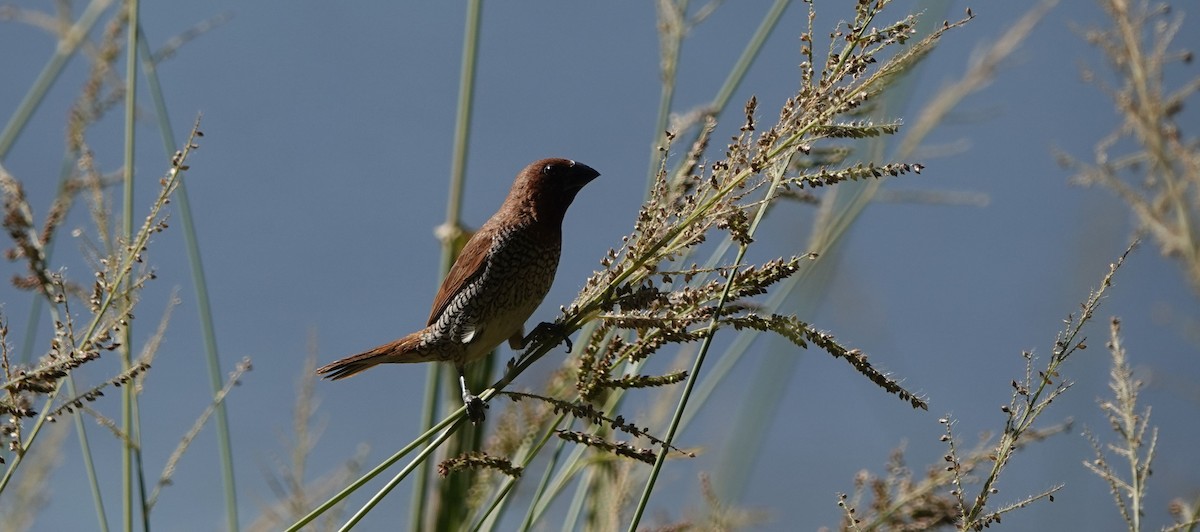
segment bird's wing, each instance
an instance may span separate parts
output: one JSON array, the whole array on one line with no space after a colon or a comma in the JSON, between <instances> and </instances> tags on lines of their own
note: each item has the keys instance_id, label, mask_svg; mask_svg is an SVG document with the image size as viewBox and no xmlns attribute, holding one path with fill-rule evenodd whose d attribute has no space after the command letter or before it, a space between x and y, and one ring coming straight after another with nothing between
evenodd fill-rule
<instances>
[{"instance_id":1,"label":"bird's wing","mask_svg":"<svg viewBox=\"0 0 1200 532\"><path fill-rule=\"evenodd\" d=\"M492 245L493 231L480 230L469 239L445 278L435 298L427 325L434 324L457 294L472 281L484 272L488 253Z\"/></svg>"}]
</instances>

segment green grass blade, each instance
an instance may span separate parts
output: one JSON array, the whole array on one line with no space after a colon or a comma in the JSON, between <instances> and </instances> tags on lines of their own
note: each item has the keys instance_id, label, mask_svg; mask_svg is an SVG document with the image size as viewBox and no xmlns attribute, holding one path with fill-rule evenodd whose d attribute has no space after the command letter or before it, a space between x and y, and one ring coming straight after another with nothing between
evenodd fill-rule
<instances>
[{"instance_id":1,"label":"green grass blade","mask_svg":"<svg viewBox=\"0 0 1200 532\"><path fill-rule=\"evenodd\" d=\"M342 532L349 531L379 503L385 498L388 493L422 463L428 463L427 458L459 428L465 422L465 407L460 410L460 415L454 416L447 419L458 422L457 426L451 426L442 432L419 453L399 472L361 507L338 531Z\"/></svg>"},{"instance_id":2,"label":"green grass blade","mask_svg":"<svg viewBox=\"0 0 1200 532\"><path fill-rule=\"evenodd\" d=\"M66 64L92 29L103 11L111 4L113 0L93 0L81 15L77 22L67 31L64 38L59 41L54 54L39 74L30 90L21 101L13 115L0 133L0 163L4 160L8 152L33 114L40 105L50 88L58 78Z\"/></svg>"},{"instance_id":3,"label":"green grass blade","mask_svg":"<svg viewBox=\"0 0 1200 532\"><path fill-rule=\"evenodd\" d=\"M132 240L133 230L134 173L136 146L137 48L137 32L133 30L138 24L139 0L132 0L125 6L128 10L128 38L126 60L124 134L122 238L127 247ZM122 391L122 430L131 440L125 443L122 455L122 491L124 499L124 530L133 531L135 518L134 512L134 476L143 477L138 465L141 461L138 438L140 434L136 427L135 415L136 405L136 386L123 386ZM131 324L127 324L121 328L122 339L120 351L123 370L128 370L132 365L132 343ZM132 303L127 297L122 303L122 312L127 312ZM125 286L130 290L133 282L127 277Z\"/></svg>"},{"instance_id":4,"label":"green grass blade","mask_svg":"<svg viewBox=\"0 0 1200 532\"><path fill-rule=\"evenodd\" d=\"M662 445L628 528L629 532L635 532L647 505L655 483L673 443L692 392L718 326L720 311L727 301L736 276L731 274L716 305L717 310L714 314L692 366ZM749 237L754 235L779 187L785 166L779 166L764 199L747 230ZM741 244L731 266L735 271L742 263L749 244Z\"/></svg>"},{"instance_id":5,"label":"green grass blade","mask_svg":"<svg viewBox=\"0 0 1200 532\"><path fill-rule=\"evenodd\" d=\"M215 398L224 387L224 376L221 367L209 294L199 243L186 186L186 179L180 179L175 195L190 268L205 351L210 383ZM217 401L214 422L217 434L219 457L222 474L227 530L234 531L239 529L238 509L232 456L233 452L225 401ZM137 30L141 37L138 44L141 52L143 69L153 103L165 154L170 157L178 150L157 71L143 28L139 25Z\"/></svg>"},{"instance_id":6,"label":"green grass blade","mask_svg":"<svg viewBox=\"0 0 1200 532\"><path fill-rule=\"evenodd\" d=\"M84 417L82 412L78 415L73 416L83 461L93 499L93 503L97 514L98 529L102 532L109 532L107 516L103 502L101 490L85 425L83 421ZM68 375L66 379L67 390L70 397L77 397L73 375Z\"/></svg>"},{"instance_id":7,"label":"green grass blade","mask_svg":"<svg viewBox=\"0 0 1200 532\"><path fill-rule=\"evenodd\" d=\"M442 250L439 280L448 272L457 257L462 245L461 212L473 108L482 7L482 0L473 0L467 3L464 26L462 58L445 222L438 232L442 242ZM442 484L437 490L439 499L436 505L439 511L435 519L439 526L461 527L466 517L465 499L474 475L462 474ZM422 461L414 486L411 510L410 529L419 530L426 521L426 510L429 506L430 492L437 489L431 486L433 462ZM427 373L427 391L423 415L423 426L430 426L439 411L441 390L455 388L442 385L448 374L442 364L432 364ZM455 434L448 451L452 455L457 454L456 449L475 446L482 438L483 425L475 427L466 427ZM467 376L469 385L476 386L488 380L492 358L489 354L487 360L476 363Z\"/></svg>"},{"instance_id":8,"label":"green grass blade","mask_svg":"<svg viewBox=\"0 0 1200 532\"><path fill-rule=\"evenodd\" d=\"M289 532L297 531L340 502L414 450L423 443L460 420L465 418L465 406L426 431L411 442L349 485L286 529Z\"/></svg>"}]
</instances>

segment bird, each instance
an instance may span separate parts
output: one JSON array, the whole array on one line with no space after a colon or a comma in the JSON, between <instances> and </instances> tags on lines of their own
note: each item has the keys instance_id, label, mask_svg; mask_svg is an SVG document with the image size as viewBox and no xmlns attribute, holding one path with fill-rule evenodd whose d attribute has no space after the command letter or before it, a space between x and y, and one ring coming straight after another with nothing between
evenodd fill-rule
<instances>
[{"instance_id":1,"label":"bird","mask_svg":"<svg viewBox=\"0 0 1200 532\"><path fill-rule=\"evenodd\" d=\"M364 352L341 359L317 369L316 373L332 380L348 378L382 363L451 362L456 368L468 418L474 423L483 422L486 405L468 390L464 374L466 365L483 357L507 340L512 349L520 349L544 327L553 329L552 324L542 324L528 337L524 337L524 324L540 304L552 285L561 253L562 223L566 212L579 190L601 174L588 166L570 159L548 158L533 162L518 173L506 198L498 210L466 243L436 293L426 326L422 329Z\"/></svg>"}]
</instances>

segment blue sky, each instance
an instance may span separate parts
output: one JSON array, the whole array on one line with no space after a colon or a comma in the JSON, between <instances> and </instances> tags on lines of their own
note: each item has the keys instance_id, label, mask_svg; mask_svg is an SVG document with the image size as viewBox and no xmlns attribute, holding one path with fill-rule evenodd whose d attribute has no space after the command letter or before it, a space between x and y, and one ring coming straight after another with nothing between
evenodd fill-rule
<instances>
[{"instance_id":1,"label":"blue sky","mask_svg":"<svg viewBox=\"0 0 1200 532\"><path fill-rule=\"evenodd\" d=\"M250 356L255 366L229 400L244 523L272 498L261 472L282 454L295 388L312 334L322 363L391 340L423 324L436 286L440 249L431 232L444 216L465 10L459 3L342 5L328 2L213 2L145 4L142 22L154 47L206 19L229 12L231 20L187 44L160 71L177 136L202 112L205 136L187 177L225 366ZM1079 78L1082 64L1106 73L1102 59L1074 30L1103 21L1094 4L1077 3L1054 8L988 87L971 96L926 142L922 174L888 179L885 191L968 191L988 196L987 206L873 203L848 236L814 322L929 397L930 412L913 411L825 354L763 340L679 443L707 449L698 459L670 462L649 515L679 517L681 508L701 506L697 473L714 470L726 444L723 421L738 414L744 384L775 356L801 357L771 422L740 504L768 512L773 530L837 524L836 492L849 491L860 468L880 472L890 450L904 444L917 471L944 455L937 418L952 413L964 443L1001 427L1011 379L1023 375L1022 349L1046 356L1064 315L1074 311L1129 241L1129 213L1105 191L1073 187L1052 156L1055 148L1088 160L1095 143L1118 123L1107 96ZM656 21L652 4L531 3L485 5L463 222L477 227L496 209L520 167L543 156L582 160L603 174L580 193L564 224L564 253L555 286L533 320L547 320L572 299L603 254L630 230L644 187L659 91ZM1149 384L1142 398L1161 431L1146 520L1155 527L1166 523L1165 503L1174 496L1195 497L1200 479L1192 456L1198 433L1197 297L1171 262L1145 242L1124 267L1088 334L1094 347L1068 363L1064 374L1077 382L1045 420L1076 419L1076 428L1017 457L996 501L1011 501L1063 481L1068 487L1054 504L1040 503L1011 517L1013 524L1068 523L1081 529L1113 530L1119 521L1103 483L1080 465L1092 455L1079 430L1084 424L1107 436L1094 399L1107 395L1106 318L1120 315L1131 360ZM203 352L178 224L157 238L148 257L161 276L143 295L134 338L148 336L174 288L182 300L145 389L142 419L147 434L145 461L155 473L209 399ZM419 366L382 367L350 381L317 385L325 431L312 458L314 476L369 443L372 465L416 436L426 370ZM684 42L676 112L710 101L769 5L765 2L725 3ZM3 164L27 184L34 207L45 209L60 169L66 111L88 70L76 57ZM905 122L1029 7L1018 2L953 2L948 19L971 7L977 19L948 34L914 83L911 109L896 113ZM161 530L216 529L223 523L212 429L208 429L183 462L152 516ZM765 123L798 85L803 3L789 9L732 101L731 110L754 94ZM53 40L40 30L9 21L0 26L0 113L7 119L53 50ZM84 529L96 526L74 438L68 438L39 529ZM146 205L165 164L147 103L140 129L138 205ZM793 253L810 220L800 207L774 214L761 239L776 254ZM88 135L102 169L120 167L121 123L116 112ZM24 331L29 296L3 285L0 300L13 331ZM404 486L363 528L381 531L408 506ZM837 3L818 3L817 43L836 20L851 16ZM1187 17L1176 47L1196 50L1200 33ZM1176 67L1167 86L1195 77L1194 66ZM92 441L115 457L115 442L97 428ZM552 355L528 376L530 385L558 362ZM118 461L100 464L102 476L116 484ZM721 139L741 125L734 112L718 131ZM74 256L79 244L64 237L61 255ZM78 208L68 224L84 228L87 214ZM1197 114L1189 108L1180 123L1190 133ZM79 262L66 262L68 275L86 273ZM890 16L902 17L908 3L897 2Z\"/></svg>"}]
</instances>

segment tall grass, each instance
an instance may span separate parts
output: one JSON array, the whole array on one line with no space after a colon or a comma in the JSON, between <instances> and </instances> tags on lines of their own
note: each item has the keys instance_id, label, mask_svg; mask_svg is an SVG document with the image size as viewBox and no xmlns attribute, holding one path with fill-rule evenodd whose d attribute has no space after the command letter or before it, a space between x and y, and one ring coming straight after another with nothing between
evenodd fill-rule
<instances>
[{"instance_id":1,"label":"tall grass","mask_svg":"<svg viewBox=\"0 0 1200 532\"><path fill-rule=\"evenodd\" d=\"M156 276L143 262L152 236L167 229L165 210L173 198L177 200L201 300L207 295L187 199L180 187L200 134L198 119L182 149L177 149L154 66L159 57L151 56L139 18L136 0L113 7L109 0L92 0L76 20L46 27L58 40L56 49L0 134L0 160L4 159L80 47L89 47L90 73L68 119L67 141L58 193L44 213L26 199L21 180L0 166L0 178L4 191L5 227L14 243L8 258L24 262L27 271L13 284L38 296L31 307L21 356L9 358L6 346L3 363L5 396L0 409L8 418L4 432L10 454L0 484L2 494L31 454L57 452L37 440L47 421L73 413L99 530L108 530L110 523L102 492L114 493L98 481L91 441L83 423L84 416L97 418L121 443L121 529L149 529L154 497L146 478L138 404L143 378L165 329L161 325L135 359L130 327L142 288ZM158 193L140 206L149 208L143 222L138 223L139 204L135 199L135 108L141 104L137 89L142 65L166 150L162 158ZM228 380L220 371L208 307L202 304L201 319L209 357L222 461L227 528L239 529L229 436L224 411L225 390L248 366L242 367ZM113 179L96 168L87 140L89 129L118 105L123 109L124 140L119 223L111 217L110 192ZM64 219L80 198L90 203L94 244L79 260L95 268L92 279L67 279L53 254ZM75 369L85 364L102 367L103 351L118 350L121 368L104 370L111 376L81 392L76 389ZM112 387L121 387L120 417L115 421L86 406ZM50 350L35 360L30 349L39 343L33 337L44 314L54 325ZM8 7L6 14L17 20L46 21L41 14ZM106 13L111 17L94 44L87 39ZM25 470L21 482L35 482L49 473ZM123 78L114 77L122 49L125 53ZM71 14L62 4L57 21ZM11 507L12 515L35 507ZM191 439L186 437L177 452L185 450ZM32 464L50 464L48 460L33 460ZM10 339L5 326L3 341Z\"/></svg>"},{"instance_id":2,"label":"tall grass","mask_svg":"<svg viewBox=\"0 0 1200 532\"><path fill-rule=\"evenodd\" d=\"M795 96L777 104L778 120L767 128L759 125L759 102L753 99L743 107L736 134L720 156L709 152L730 87L720 90L717 106L707 108L691 130L668 132L658 156L658 168L632 232L602 258L601 267L557 321L565 332L580 331L568 365L537 393L507 391L510 384L562 340L557 336L538 339L526 352L506 363L503 376L480 395L487 402L501 396L519 402L517 410L499 419L490 448L451 456L438 467L446 476L476 471L470 490L454 498L456 521L435 520L429 529L494 528L513 504L512 491L534 460L545 455L550 460L531 499L520 512L526 526L539 526L551 501L570 497L564 529L637 528L667 457L691 455L673 443L718 330L773 332L801 347L814 346L848 362L855 371L913 406L925 408L925 402L871 364L863 353L840 344L830 335L789 314L764 307L754 300L821 257L807 249L763 263L749 263L746 255L769 208L782 208L811 189L920 171L922 166L906 162L848 161L847 156L857 141L895 133L899 125L891 119L878 123L862 118L895 80L927 54L950 24L914 39L916 15L881 24L876 19L888 2L859 3L850 22L839 28L827 51L818 49L810 5L810 27L803 37L802 85ZM356 524L398 483L408 479L444 440L465 426L461 407L291 528L298 529L402 459L409 460L343 528ZM654 430L620 412L625 396L634 389L648 389L665 399L675 395L676 406ZM783 10L771 10L725 85L735 87ZM671 356L669 346L696 344L686 370L647 372L656 360ZM676 164L672 146L684 132L696 140L686 143ZM677 17L687 10L670 4L659 11ZM633 469L641 461L650 469Z\"/></svg>"},{"instance_id":3,"label":"tall grass","mask_svg":"<svg viewBox=\"0 0 1200 532\"><path fill-rule=\"evenodd\" d=\"M688 0L658 0L662 89L652 140L645 200L627 235L598 259L600 267L555 321L575 339L566 363L545 382L515 384L563 339L549 334L503 365L479 364L472 375L484 401L498 405L488 425L470 426L457 402L440 398L445 375L431 364L422 433L363 474L364 448L315 481L308 461L321 433L310 358L299 381L291 435L267 479L276 500L247 527L254 530L349 529L366 519L402 482L414 483L409 528L436 530L535 529L640 530L663 489L663 473L704 444L681 437L719 385L763 334L840 359L853 371L918 410L928 404L858 350L809 322L789 297L811 289L831 267L840 241L875 195L879 181L921 172L915 149L964 97L985 85L1054 3L1042 3L974 60L964 76L906 121L891 113L905 102L905 81L945 34L969 22L944 23L929 12L906 14L886 0L805 5L808 25L799 29L800 87L784 101L730 101L793 2L778 0L770 5L709 103L691 111L676 109L677 72L688 34L720 12L720 1L694 7ZM155 505L179 461L210 421L215 425L221 458L225 527L241 528L224 401L251 365L245 360L223 375L184 177L202 138L198 121L178 148L155 66L168 53L152 53L134 1L91 0L77 18L57 29L57 47L0 134L2 162L71 58L87 45L90 74L70 116L58 195L45 208L30 204L21 179L0 166L5 228L22 271L13 284L36 295L27 332L16 339L0 313L0 367L3 371L0 496L6 529L28 529L51 495L45 486L69 427L77 436L99 530L111 529L112 504L121 504L121 530L152 529ZM997 505L997 482L1019 463L1020 451L1071 429L1071 423L1044 423L1052 401L1071 389L1068 360L1086 347L1083 329L1092 320L1129 250L1125 251L1051 344L1047 360L1025 352L994 438L966 446L951 415L943 418L944 459L918 478L897 450L881 475L862 473L840 500L843 530L982 529L1029 505L1053 501L1062 484ZM1130 206L1140 232L1178 262L1194 284L1200 250L1196 235L1197 145L1175 121L1200 82L1169 89L1162 85L1164 64L1191 57L1170 47L1183 23L1159 6L1104 0L1114 27L1085 34L1112 60L1121 126L1102 141L1089 164L1063 155L1079 183L1107 187ZM156 476L144 461L147 436L138 422L142 388L175 302L142 301L139 295L156 274L144 264L173 202L182 221L214 394ZM1087 430L1095 454L1083 462L1112 492L1113 516L1134 532L1146 528L1146 498L1159 435L1137 395L1141 388L1113 318L1109 338L1112 398L1100 404L1116 438ZM447 269L468 232L459 216L470 129L482 1L467 8L462 75L446 221L439 231ZM706 507L698 514L680 514L666 529L734 529L762 522L763 516L729 504L742 487L736 479L717 485L706 476L698 480ZM154 197L134 198L134 159L143 140L134 134L135 111L149 96L165 150ZM92 214L92 248L77 260L93 265L86 278L66 276L54 251L66 215L83 202ZM759 260L759 240L774 211L813 210L807 241L773 259ZM125 128L124 161L119 178L98 170L86 139L92 126L119 107ZM1200 523L1200 501L1175 500L1172 530L1195 530ZM145 344L134 346L130 332L135 309L163 316ZM96 461L122 461L120 487L105 485L96 475ZM744 442L760 438L761 420L747 418L729 426ZM121 458L96 454L95 438L114 438ZM100 407L116 387L123 399L113 418ZM817 8L844 22L829 30L817 27ZM51 338L34 339L38 318L51 322ZM777 388L777 375L761 375L760 394ZM68 416L74 424L53 430L51 422ZM83 420L98 420L102 430L88 429ZM27 354L10 352L10 342L22 345ZM31 345L51 346L34 357ZM731 458L727 470L747 467ZM1135 149L1115 155L1114 145ZM382 486L367 486L386 473Z\"/></svg>"},{"instance_id":4,"label":"tall grass","mask_svg":"<svg viewBox=\"0 0 1200 532\"><path fill-rule=\"evenodd\" d=\"M1195 292L1200 296L1200 146L1194 132L1179 122L1187 101L1200 89L1200 77L1194 76L1175 87L1167 86L1166 72L1174 64L1188 65L1193 62L1194 51L1177 48L1173 40L1184 27L1184 14L1173 12L1168 4L1129 0L1100 0L1099 4L1113 21L1111 27L1085 29L1084 38L1103 53L1109 64L1109 76L1088 66L1083 76L1112 98L1120 124L1098 141L1091 160L1086 162L1066 153L1059 153L1061 163L1076 172L1073 182L1082 186L1097 186L1109 190L1128 207L1135 221L1135 231L1148 237L1157 244L1162 254L1176 259Z\"/></svg>"}]
</instances>

